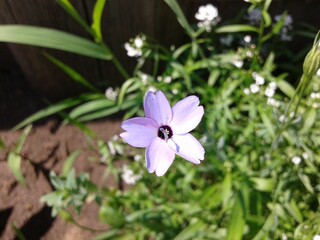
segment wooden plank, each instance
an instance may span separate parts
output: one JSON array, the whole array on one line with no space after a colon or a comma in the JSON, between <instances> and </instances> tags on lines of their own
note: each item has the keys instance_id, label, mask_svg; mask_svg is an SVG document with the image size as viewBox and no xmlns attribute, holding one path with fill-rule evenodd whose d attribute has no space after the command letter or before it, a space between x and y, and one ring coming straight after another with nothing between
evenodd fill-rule
<instances>
[{"instance_id":1,"label":"wooden plank","mask_svg":"<svg viewBox=\"0 0 320 240\"><path fill-rule=\"evenodd\" d=\"M56 100L80 93L84 89L71 80L51 63L44 58L41 53L41 49L27 46L9 44L16 59L33 88L42 95L51 100ZM12 23L41 26L58 29L76 34L82 36L88 37L87 33L54 1L32 0L2 0L0 3L0 13L2 24L14 24ZM59 51L49 50L45 49L45 51L53 55L67 64L73 67L92 82L96 82L100 77L97 60ZM86 15L82 3L78 1L74 1L74 5L82 15Z\"/></svg>"}]
</instances>

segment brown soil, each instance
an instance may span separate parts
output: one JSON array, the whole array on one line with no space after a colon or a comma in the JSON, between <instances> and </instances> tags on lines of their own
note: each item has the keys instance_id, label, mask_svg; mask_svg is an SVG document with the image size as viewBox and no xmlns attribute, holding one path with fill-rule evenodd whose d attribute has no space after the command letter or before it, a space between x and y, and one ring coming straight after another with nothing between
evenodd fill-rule
<instances>
[{"instance_id":1,"label":"brown soil","mask_svg":"<svg viewBox=\"0 0 320 240\"><path fill-rule=\"evenodd\" d=\"M48 240L91 239L100 233L83 230L78 227L59 218L51 218L51 209L39 201L41 196L53 190L49 180L49 172L52 170L59 173L66 158L73 151L80 149L81 153L74 165L77 173L88 172L92 181L100 186L108 187L113 184L110 179L102 178L106 167L94 161L90 160L89 156L98 158L89 147L86 136L79 130L72 126L61 126L56 118L42 121L40 125L34 126L21 153L23 157L22 164L22 172L29 187L24 187L18 184L8 168L6 160L9 151L14 145L22 131L13 132L9 129L25 117L44 106L40 98L36 96L24 81L22 75L10 73L0 75L0 138L6 143L6 150L0 150L0 239L7 240L16 239L13 228L14 224L23 234L27 240L44 239ZM110 119L88 124L89 128L98 134L101 139L106 140L120 132L119 121ZM98 208L93 202L85 206L80 216L75 215L78 222L83 225L97 229L103 229L107 227L99 222L97 216Z\"/></svg>"}]
</instances>

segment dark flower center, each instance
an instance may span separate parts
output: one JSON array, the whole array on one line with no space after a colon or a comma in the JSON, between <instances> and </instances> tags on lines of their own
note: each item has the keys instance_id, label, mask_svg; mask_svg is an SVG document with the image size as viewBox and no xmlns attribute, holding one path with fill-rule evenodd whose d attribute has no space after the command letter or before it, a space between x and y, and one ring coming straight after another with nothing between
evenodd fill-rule
<instances>
[{"instance_id":1,"label":"dark flower center","mask_svg":"<svg viewBox=\"0 0 320 240\"><path fill-rule=\"evenodd\" d=\"M166 126L161 126L158 130L158 137L160 137L162 139L167 141L167 140L171 138L173 134L172 130L169 126L165 125Z\"/></svg>"}]
</instances>

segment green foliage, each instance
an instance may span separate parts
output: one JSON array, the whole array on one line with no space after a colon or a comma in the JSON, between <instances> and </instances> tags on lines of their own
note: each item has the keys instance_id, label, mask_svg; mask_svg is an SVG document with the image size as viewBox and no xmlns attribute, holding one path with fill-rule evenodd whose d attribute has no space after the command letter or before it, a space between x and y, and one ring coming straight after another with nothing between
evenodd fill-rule
<instances>
[{"instance_id":1,"label":"green foliage","mask_svg":"<svg viewBox=\"0 0 320 240\"><path fill-rule=\"evenodd\" d=\"M10 152L9 152L7 160L8 166L11 171L15 177L16 179L21 185L26 186L26 182L21 172L21 160L22 158L20 154L27 137L29 134L32 128L31 124L24 129L22 133L19 137L16 144Z\"/></svg>"},{"instance_id":2,"label":"green foliage","mask_svg":"<svg viewBox=\"0 0 320 240\"><path fill-rule=\"evenodd\" d=\"M86 200L89 196L91 192L94 192L95 186L89 181L89 177L86 173L76 177L74 170L70 170L66 176L64 175L59 177L53 172L50 173L50 180L55 189L55 192L50 193L42 197L41 201L45 203L52 208L52 213L51 213L53 217L59 213L64 211L68 207L72 206L78 214L80 212L82 207Z\"/></svg>"},{"instance_id":3,"label":"green foliage","mask_svg":"<svg viewBox=\"0 0 320 240\"><path fill-rule=\"evenodd\" d=\"M86 56L105 60L109 60L112 58L111 54L107 48L101 45L96 44L86 39L64 32L57 30L40 27L36 27L19 25L2 25L0 28L0 42L7 42L30 45L55 49L74 53Z\"/></svg>"},{"instance_id":4,"label":"green foliage","mask_svg":"<svg viewBox=\"0 0 320 240\"><path fill-rule=\"evenodd\" d=\"M33 115L16 127L21 127L46 116L68 110L64 115L65 121L83 126L78 122L102 118L122 111L125 118L144 115L142 110L144 95L149 90L162 90L173 104L191 94L198 95L205 110L205 115L200 125L194 132L206 149L205 159L198 167L178 158L164 177L159 178L146 172L141 150L127 147L116 136L107 143L95 137L93 146L100 157L98 162L107 166L105 176L114 178L117 185L108 189L99 189L90 182L87 174L76 177L75 170L70 170L79 152L72 153L65 164L60 177L51 172L51 181L55 188L54 192L43 197L42 201L52 207L53 216L59 214L68 220L72 219L65 210L73 207L78 213L89 198L95 199L100 208L98 215L100 220L112 229L96 239L255 239L310 239L320 232L319 212L320 196L319 170L320 164L319 150L320 142L320 116L318 112L320 105L320 79L317 75L319 40L317 36L303 67L296 64L303 54L290 52L282 38L285 31L288 14L284 13L276 22L269 12L271 0L250 0L249 14L256 9L261 15L258 22L246 23L248 19L241 14L229 22L213 22L210 27L190 25L176 0L164 0L175 14L179 23L191 39L189 43L168 49L142 35L128 42L138 60L133 76L129 77L121 65L110 52L100 52L105 58L95 54L97 49L108 49L103 43L101 32L101 16L106 1L97 1L92 15L93 19L91 26L84 23L69 1L59 1L74 19L90 32L96 43L84 44L77 38L74 43L74 49L78 40L82 47L89 48L90 55L107 60L111 58L126 80L119 89L108 88L105 94L89 93L57 103ZM48 58L75 80L92 90L96 90L80 75L58 60ZM23 32L11 34L16 37L24 34L25 38L19 38L21 43L38 44L36 37L28 34L49 30L18 28ZM154 67L150 73L143 72L146 65ZM294 69L300 75L284 72L284 69ZM1 31L7 31L4 26L0 31L0 39L5 38ZM66 34L57 33L56 39ZM12 37L4 40L15 42ZM292 82L300 82L296 88ZM302 74L300 81L295 80Z\"/></svg>"}]
</instances>

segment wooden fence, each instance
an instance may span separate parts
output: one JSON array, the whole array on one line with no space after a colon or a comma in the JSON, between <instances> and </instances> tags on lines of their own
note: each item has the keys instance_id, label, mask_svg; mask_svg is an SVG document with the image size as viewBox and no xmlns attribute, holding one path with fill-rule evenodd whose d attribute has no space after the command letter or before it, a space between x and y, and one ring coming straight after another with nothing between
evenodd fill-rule
<instances>
[{"instance_id":1,"label":"wooden fence","mask_svg":"<svg viewBox=\"0 0 320 240\"><path fill-rule=\"evenodd\" d=\"M104 38L107 44L127 69L132 70L137 60L127 57L123 45L130 38L140 33L144 33L156 39L161 43L166 45L182 43L186 37L183 31L177 22L174 15L166 4L161 0L108 0L105 8L102 25ZM85 37L89 37L83 29L53 0L0 0L0 24L20 24L42 26L61 30ZM34 89L51 100L55 100L79 93L83 90L43 57L39 48L10 44L9 47L14 57ZM105 81L111 85L119 85L123 80L111 62L107 62L79 56L73 54L44 49L48 52L74 68L93 83L98 84L99 81ZM320 26L320 0L275 0L272 6L272 11L278 14L287 9L295 18L295 22L303 21L311 23L316 26ZM223 19L227 19L237 14L241 8L248 4L241 0L217 0L213 1L195 0L181 0L180 3L189 21L194 22L194 15L200 5L210 2L217 6ZM95 0L73 0L72 3L82 16L89 21ZM5 52L4 56L0 56L0 61L11 62L4 59L10 58L5 49L4 44L0 44L0 54Z\"/></svg>"}]
</instances>

